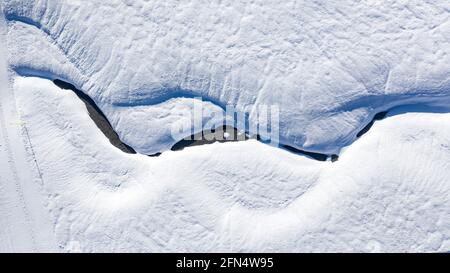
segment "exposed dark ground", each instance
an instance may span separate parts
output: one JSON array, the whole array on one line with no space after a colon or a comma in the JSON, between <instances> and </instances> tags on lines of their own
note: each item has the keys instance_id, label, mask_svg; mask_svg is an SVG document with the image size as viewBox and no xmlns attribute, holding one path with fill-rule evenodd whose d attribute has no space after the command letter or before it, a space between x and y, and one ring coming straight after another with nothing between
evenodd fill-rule
<instances>
[{"instance_id":1,"label":"exposed dark ground","mask_svg":"<svg viewBox=\"0 0 450 273\"><path fill-rule=\"evenodd\" d=\"M231 126L224 126L216 128L215 130L206 130L201 132L197 134L192 135L180 141L173 146L171 150L176 151L184 149L186 147L208 144L216 142L239 141L244 141L250 139L256 139L261 141L260 136L249 136L248 134L241 132L241 133L235 128ZM305 155L319 161L326 161L330 157L333 162L338 160L338 155L328 155L324 154L305 151L298 149L288 145L280 145L280 147L288 151L296 154ZM226 139L223 137L226 132L230 136Z\"/></svg>"},{"instance_id":2,"label":"exposed dark ground","mask_svg":"<svg viewBox=\"0 0 450 273\"><path fill-rule=\"evenodd\" d=\"M200 145L209 144L216 142L230 142L243 141L247 140L251 138L246 133L240 132L235 128L231 126L224 126L226 125L210 130L205 130L196 134L187 137L181 140L174 145L171 149L173 151L183 150L186 147L196 146ZM223 135L228 134L226 138Z\"/></svg>"},{"instance_id":3,"label":"exposed dark ground","mask_svg":"<svg viewBox=\"0 0 450 273\"><path fill-rule=\"evenodd\" d=\"M172 146L171 151L177 151L182 150L187 147L209 144L216 142L227 142L244 141L250 139L256 139L261 141L261 139L258 135L254 136L250 136L246 133L238 131L235 127L224 125L211 130L205 130L187 137L181 140ZM136 153L134 149L121 141L118 135L114 130L106 117L91 98L73 85L67 82L55 78L54 84L63 89L72 90L85 104L90 116L97 126L109 140L111 144L118 148L124 152L134 154ZM305 151L293 147L288 145L280 145L281 148L293 153L307 156L313 159L321 161L326 161L329 157L333 162L338 160L338 155L330 155ZM367 132L376 120L382 119L388 112L382 112L377 114L371 122L358 133L358 137ZM158 156L162 153L157 153L149 156Z\"/></svg>"},{"instance_id":4,"label":"exposed dark ground","mask_svg":"<svg viewBox=\"0 0 450 273\"><path fill-rule=\"evenodd\" d=\"M373 125L375 121L384 119L388 112L389 111L384 111L376 114L370 123L365 126L362 130L357 133L357 137L361 137L363 135L368 132Z\"/></svg>"},{"instance_id":5,"label":"exposed dark ground","mask_svg":"<svg viewBox=\"0 0 450 273\"><path fill-rule=\"evenodd\" d=\"M121 141L119 137L112 127L110 123L106 117L103 113L97 106L93 100L87 95L78 89L73 85L69 83L65 82L61 80L55 79L54 84L63 89L72 90L85 104L87 109L90 116L97 126L102 132L109 140L111 144L118 148L122 151L126 153L134 154L136 153L134 149Z\"/></svg>"}]
</instances>

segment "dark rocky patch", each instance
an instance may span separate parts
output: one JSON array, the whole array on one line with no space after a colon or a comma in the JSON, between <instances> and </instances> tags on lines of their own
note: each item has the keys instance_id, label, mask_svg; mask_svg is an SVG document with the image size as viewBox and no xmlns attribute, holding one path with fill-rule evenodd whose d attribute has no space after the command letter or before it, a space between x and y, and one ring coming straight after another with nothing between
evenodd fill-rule
<instances>
[{"instance_id":1,"label":"dark rocky patch","mask_svg":"<svg viewBox=\"0 0 450 273\"><path fill-rule=\"evenodd\" d=\"M368 123L362 130L358 132L356 136L359 138L360 137L369 131L373 125L375 121L384 119L388 112L389 111L382 111L384 112L380 112L375 115L371 122Z\"/></svg>"},{"instance_id":2,"label":"dark rocky patch","mask_svg":"<svg viewBox=\"0 0 450 273\"><path fill-rule=\"evenodd\" d=\"M171 147L171 151L177 151L182 150L186 147L196 146L200 145L209 144L213 143L217 141L222 143L225 142L232 142L248 140L250 138L247 134L240 132L235 128L231 126L224 125L210 130L205 130L196 134L191 135L181 140ZM228 137L225 137L226 132L228 135Z\"/></svg>"},{"instance_id":3,"label":"dark rocky patch","mask_svg":"<svg viewBox=\"0 0 450 273\"><path fill-rule=\"evenodd\" d=\"M229 142L244 141L250 139L256 139L259 141L264 142L260 135L250 136L247 133L241 132L232 126L224 125L212 129L203 131L189 136L181 140L172 146L171 151L180 151L187 147L209 144L216 142ZM85 104L90 116L97 126L113 145L124 152L134 154L136 153L134 149L121 141L119 137L112 127L109 121L93 100L87 95L78 89L73 84L57 79L52 82L62 89L72 90ZM313 159L321 161L325 161L330 157L333 162L338 160L338 155L329 155L301 150L288 145L281 145L280 147L291 152L298 154L305 155ZM385 116L387 112L383 112L375 115L374 120L381 119ZM153 157L157 157L161 155L161 152L159 152L148 156Z\"/></svg>"},{"instance_id":4,"label":"dark rocky patch","mask_svg":"<svg viewBox=\"0 0 450 273\"><path fill-rule=\"evenodd\" d=\"M106 117L103 113L97 106L93 100L87 95L81 91L77 89L74 85L64 81L56 79L52 82L61 89L65 89L73 91L85 104L88 111L89 115L98 127L102 132L109 140L111 144L118 148L122 151L126 153L134 154L136 153L134 149L121 141L119 137L112 127L110 123Z\"/></svg>"},{"instance_id":5,"label":"dark rocky patch","mask_svg":"<svg viewBox=\"0 0 450 273\"><path fill-rule=\"evenodd\" d=\"M326 161L328 157L328 155L319 153L310 152L298 149L291 146L285 145L281 145L281 147L293 153L298 154L305 155L319 161Z\"/></svg>"}]
</instances>

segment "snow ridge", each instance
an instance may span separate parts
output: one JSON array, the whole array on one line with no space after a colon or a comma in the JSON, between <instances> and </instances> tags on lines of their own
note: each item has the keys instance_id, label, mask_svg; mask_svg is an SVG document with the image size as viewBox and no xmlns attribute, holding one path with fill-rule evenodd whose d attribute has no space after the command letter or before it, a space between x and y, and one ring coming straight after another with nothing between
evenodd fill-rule
<instances>
[{"instance_id":1,"label":"snow ridge","mask_svg":"<svg viewBox=\"0 0 450 273\"><path fill-rule=\"evenodd\" d=\"M196 1L189 1L179 5L140 2L124 3L119 1L109 4L96 2L32 1L26 5L17 5L17 1L7 0L5 12L8 18L39 26L49 32L53 44L60 48L64 58L77 68L80 75L66 69L59 70L64 79L86 91L106 114L121 137L130 145L146 150L168 137L166 133L152 131L162 124L154 123L154 114L161 105L152 105L180 95L190 97L199 95L218 105L232 105L243 111L258 104L279 105L281 112L281 142L303 150L327 153L335 153L355 140L356 133L378 112L387 110L387 105L402 105L421 95L433 98L447 96L450 89L448 40L449 12L445 4L414 1L403 4L343 3L307 1L302 4L267 2L263 5L253 4L243 7L228 1L203 5ZM143 118L150 121L144 131L151 132L147 143L142 143L128 132L134 130L123 122L125 110L116 109L118 105L131 106L137 104L147 108ZM102 17L92 15L92 10L102 11ZM250 115L249 122L257 122L256 118ZM282 16L273 14L274 9L280 11ZM123 13L115 13L114 9L122 9ZM118 27L112 20L123 23Z\"/></svg>"}]
</instances>

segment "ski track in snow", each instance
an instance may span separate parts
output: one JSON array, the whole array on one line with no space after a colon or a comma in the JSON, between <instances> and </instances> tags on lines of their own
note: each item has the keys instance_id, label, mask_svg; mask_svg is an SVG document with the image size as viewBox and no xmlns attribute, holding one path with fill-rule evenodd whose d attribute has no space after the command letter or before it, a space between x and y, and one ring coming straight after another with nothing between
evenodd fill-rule
<instances>
[{"instance_id":1,"label":"ski track in snow","mask_svg":"<svg viewBox=\"0 0 450 273\"><path fill-rule=\"evenodd\" d=\"M184 8L172 14L176 7L138 1L112 1L95 11L96 15L107 14L98 20L82 7L75 7L63 1L34 1L4 0L8 22L8 47L9 52L10 78L2 71L0 109L0 160L9 163L0 165L0 222L6 227L0 230L0 251L55 251L58 247L65 251L439 251L450 250L450 182L449 79L448 58L449 10L444 3L418 3L420 12L408 5L414 1L386 6L373 4L368 9L362 4L335 6L334 2L304 1L300 7L292 8L289 1L279 7L291 11L284 17L254 26L254 21L266 19L265 6L251 2L249 9L231 5L218 8L216 30L213 16L205 18L207 5L196 11L196 1L186 1ZM317 162L256 142L214 144L166 153L157 158L125 154L112 146L91 120L83 104L69 91L60 89L45 79L61 78L79 87L99 105L121 138L141 151L163 150L171 144L163 141L166 128L186 101L172 99L183 89L183 96L203 95L211 101L203 102L216 112L226 103L285 103L284 139L298 148L308 147L315 151L336 151L344 147L339 162ZM121 20L128 28L119 43L101 41L115 35L107 23L98 32L97 23ZM396 107L386 119L376 123L368 133L355 141L355 136L372 118L374 113ZM154 116L154 112L162 112L166 119L154 120L140 131L135 126ZM209 74L204 69L213 71L220 60L230 65L229 71ZM222 30L234 29L222 43L197 45L209 40L219 42ZM294 20L303 30L270 31L272 27L296 26L289 21ZM293 103L301 98L309 101L308 111L303 112ZM139 65L146 53L155 51L161 58L148 54L150 64ZM305 76L295 72L304 65L313 72ZM174 41L187 51L183 53L170 46ZM224 15L228 9L243 12L229 17ZM258 53L267 63L251 62ZM200 59L191 56L185 45L191 46ZM138 29L155 31L141 37ZM186 21L191 10L200 16ZM355 53L359 61L346 56L343 52ZM172 66L171 59L179 60L183 67ZM108 12L119 8L122 12L107 17ZM199 41L180 38L176 35L197 37ZM137 42L145 37L152 41L150 49L147 42ZM349 37L355 28L362 36ZM254 75L262 77L262 82L254 83ZM194 33L184 33L183 23ZM282 91L270 95L271 88ZM276 44L265 43L272 37ZM145 134L150 139L139 142ZM219 25L229 20L230 26ZM76 22L86 22L90 28Z\"/></svg>"},{"instance_id":2,"label":"ski track in snow","mask_svg":"<svg viewBox=\"0 0 450 273\"><path fill-rule=\"evenodd\" d=\"M169 152L159 158L150 158L137 155L127 155L112 147L90 119L82 103L69 91L60 90L47 80L17 77L15 83L24 118L31 127L31 138L36 139L38 160L43 163L46 185L50 196L61 196L50 201L53 213L57 212L55 228L60 244L68 251L205 251L209 250L238 251L269 251L273 249L288 251L327 251L340 250L353 251L446 250L449 246L447 227L448 209L442 202L449 198L450 190L446 183L448 176L444 171L449 158L446 129L440 136L438 124L445 124L446 117L403 113L414 109L395 110L399 116L393 116L375 124L373 129L344 152L341 160L334 164L317 162L257 143L208 145L179 152ZM55 150L48 152L47 137L53 137ZM403 163L393 161L398 153L410 159ZM407 228L410 220L421 227L414 231ZM415 160L431 169L416 169ZM431 147L427 139L427 134L434 135ZM402 220L415 214L418 219ZM71 170L62 167L70 161ZM359 239L345 243L352 236ZM386 171L381 176L377 168ZM386 142L386 136L395 143ZM370 156L376 159L365 162ZM397 235L393 237L387 235L393 232ZM51 118L56 112L59 118ZM421 221L422 217L433 221ZM330 230L330 235L322 229ZM103 232L104 225L109 227ZM92 214L96 215L93 223Z\"/></svg>"},{"instance_id":3,"label":"ski track in snow","mask_svg":"<svg viewBox=\"0 0 450 273\"><path fill-rule=\"evenodd\" d=\"M1 244L0 251L31 251L35 252L40 251L56 251L56 244L50 226L48 213L45 208L41 193L34 180L27 157L21 131L23 125L20 123L20 119L15 108L15 99L9 86L5 61L6 52L0 52L1 65L0 78L1 97L0 102L0 117L1 139L2 148L0 152L3 164L0 169L0 180L4 205L0 208L0 212L5 225L7 234L1 237L5 237L5 245ZM3 18L0 21L0 32L4 33L5 24ZM8 238L12 232L16 236ZM1 45L0 48L7 48Z\"/></svg>"}]
</instances>

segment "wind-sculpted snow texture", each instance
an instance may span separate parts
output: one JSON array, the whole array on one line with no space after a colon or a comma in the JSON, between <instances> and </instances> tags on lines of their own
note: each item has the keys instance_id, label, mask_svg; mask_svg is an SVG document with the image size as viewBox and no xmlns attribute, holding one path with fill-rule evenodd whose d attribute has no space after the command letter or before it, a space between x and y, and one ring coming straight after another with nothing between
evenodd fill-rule
<instances>
[{"instance_id":1,"label":"wind-sculpted snow texture","mask_svg":"<svg viewBox=\"0 0 450 273\"><path fill-rule=\"evenodd\" d=\"M4 10L10 25L12 63L19 71L47 75L58 75L79 87L95 99L125 142L140 152L150 153L167 148L172 117L177 111L167 100L175 97L200 96L221 106L229 104L250 112L256 105L279 105L281 113L281 142L304 150L333 153L354 140L356 133L368 123L376 112L407 101L424 101L450 95L450 3L446 1L194 1L62 1L58 0L36 1L4 0ZM136 129L134 115L130 115L130 106L142 122ZM250 121L257 119L250 114Z\"/></svg>"},{"instance_id":2,"label":"wind-sculpted snow texture","mask_svg":"<svg viewBox=\"0 0 450 273\"><path fill-rule=\"evenodd\" d=\"M187 148L182 151L164 153L159 157L127 154L112 146L89 117L84 105L71 91L59 89L50 82L40 78L15 78L14 87L22 119L27 126L37 161L43 176L43 186L58 246L64 251L328 251L448 251L450 247L450 141L450 113L406 113L404 109L397 110L397 114L374 124L373 128L359 140L348 147L337 162L320 162L251 140L243 142L221 143ZM424 111L416 108L406 108L406 112Z\"/></svg>"},{"instance_id":3,"label":"wind-sculpted snow texture","mask_svg":"<svg viewBox=\"0 0 450 273\"><path fill-rule=\"evenodd\" d=\"M2 0L7 25L1 41L8 54L8 80L0 98L0 224L0 251L238 251L450 251L450 4L446 1L98 1L46 1ZM341 152L338 162L320 162L253 140L205 145L164 152L158 158L144 155L168 150L176 140L171 139L170 128L175 122L188 123L186 116L193 106L192 101L203 104L205 122L211 120L229 104L250 113L249 121L255 123L254 109L261 105L279 105L281 142L303 150L327 153ZM92 121L85 106L72 91L59 88L50 81L56 78L71 83L91 97L101 109L123 141L140 153L127 154L114 147ZM389 109L388 117L377 122L355 142L356 136L377 113Z\"/></svg>"}]
</instances>

